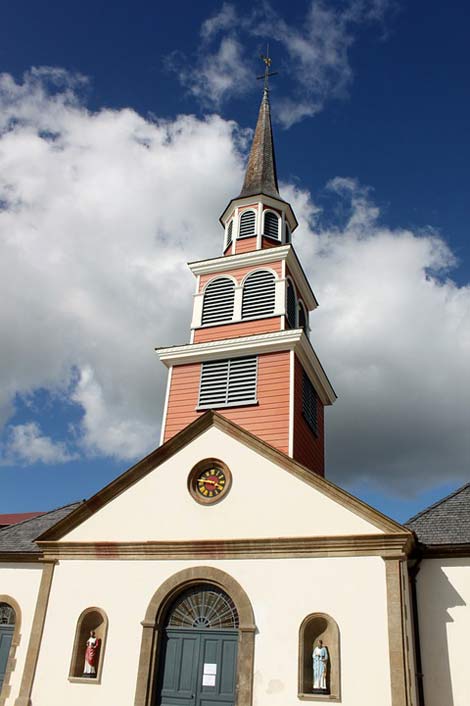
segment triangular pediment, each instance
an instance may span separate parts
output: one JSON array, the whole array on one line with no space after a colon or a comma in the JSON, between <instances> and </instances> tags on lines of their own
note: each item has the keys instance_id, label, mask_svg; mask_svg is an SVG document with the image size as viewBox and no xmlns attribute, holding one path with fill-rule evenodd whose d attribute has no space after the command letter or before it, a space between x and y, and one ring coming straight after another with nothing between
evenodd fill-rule
<instances>
[{"instance_id":1,"label":"triangular pediment","mask_svg":"<svg viewBox=\"0 0 470 706\"><path fill-rule=\"evenodd\" d=\"M86 543L197 543L226 541L263 542L271 539L361 537L410 534L406 529L323 478L316 475L290 458L216 413L208 412L103 489L38 539L45 542ZM224 462L232 473L232 486L224 499L217 504L205 506L195 502L188 489L188 477L192 468L203 459L215 457Z\"/></svg>"}]
</instances>

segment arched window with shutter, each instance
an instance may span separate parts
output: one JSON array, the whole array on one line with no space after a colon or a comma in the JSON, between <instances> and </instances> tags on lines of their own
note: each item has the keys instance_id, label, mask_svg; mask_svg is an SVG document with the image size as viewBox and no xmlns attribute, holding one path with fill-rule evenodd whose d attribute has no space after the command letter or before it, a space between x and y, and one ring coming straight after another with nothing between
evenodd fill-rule
<instances>
[{"instance_id":1,"label":"arched window with shutter","mask_svg":"<svg viewBox=\"0 0 470 706\"><path fill-rule=\"evenodd\" d=\"M287 282L286 305L286 311L287 319L288 323L291 328L296 328L297 321L296 320L297 306L296 295L294 287L291 281L288 278Z\"/></svg>"},{"instance_id":2,"label":"arched window with shutter","mask_svg":"<svg viewBox=\"0 0 470 706\"><path fill-rule=\"evenodd\" d=\"M233 320L235 286L233 280L227 277L220 277L209 282L205 290L203 304L202 325L215 324Z\"/></svg>"},{"instance_id":3,"label":"arched window with shutter","mask_svg":"<svg viewBox=\"0 0 470 706\"><path fill-rule=\"evenodd\" d=\"M274 212L270 211L265 211L264 216L264 228L263 233L267 236L275 239L279 239L279 217Z\"/></svg>"},{"instance_id":4,"label":"arched window with shutter","mask_svg":"<svg viewBox=\"0 0 470 706\"><path fill-rule=\"evenodd\" d=\"M309 326L308 319L308 315L305 307L302 301L299 301L298 308L298 326L304 330L308 335Z\"/></svg>"},{"instance_id":5,"label":"arched window with shutter","mask_svg":"<svg viewBox=\"0 0 470 706\"><path fill-rule=\"evenodd\" d=\"M245 319L273 315L275 308L275 275L269 271L261 270L252 273L246 277L243 288L242 309L242 318Z\"/></svg>"},{"instance_id":6,"label":"arched window with shutter","mask_svg":"<svg viewBox=\"0 0 470 706\"><path fill-rule=\"evenodd\" d=\"M233 219L232 219L229 224L227 228L226 245L225 247L227 248L231 245L233 236Z\"/></svg>"},{"instance_id":7,"label":"arched window with shutter","mask_svg":"<svg viewBox=\"0 0 470 706\"><path fill-rule=\"evenodd\" d=\"M247 211L243 212L240 218L239 233L239 238L247 237L255 235L256 229L256 213L252 209Z\"/></svg>"}]
</instances>

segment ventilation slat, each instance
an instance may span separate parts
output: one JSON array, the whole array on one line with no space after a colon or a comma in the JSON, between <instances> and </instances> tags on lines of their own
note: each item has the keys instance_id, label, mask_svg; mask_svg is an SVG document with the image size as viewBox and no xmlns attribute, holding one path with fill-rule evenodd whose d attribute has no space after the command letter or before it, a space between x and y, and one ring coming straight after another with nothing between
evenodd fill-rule
<instances>
[{"instance_id":1,"label":"ventilation slat","mask_svg":"<svg viewBox=\"0 0 470 706\"><path fill-rule=\"evenodd\" d=\"M240 216L239 237L241 238L251 236L255 234L255 229L256 215L254 211L246 211Z\"/></svg>"},{"instance_id":2,"label":"ventilation slat","mask_svg":"<svg viewBox=\"0 0 470 706\"><path fill-rule=\"evenodd\" d=\"M265 212L264 219L264 235L277 239L279 239L279 219L277 215L270 211Z\"/></svg>"},{"instance_id":3,"label":"ventilation slat","mask_svg":"<svg viewBox=\"0 0 470 706\"><path fill-rule=\"evenodd\" d=\"M302 412L305 419L312 430L316 435L318 431L317 396L313 385L304 370L303 374L302 387Z\"/></svg>"},{"instance_id":4,"label":"ventilation slat","mask_svg":"<svg viewBox=\"0 0 470 706\"><path fill-rule=\"evenodd\" d=\"M226 247L227 247L232 243L233 231L233 220L231 220L228 226L227 231L227 238Z\"/></svg>"},{"instance_id":5,"label":"ventilation slat","mask_svg":"<svg viewBox=\"0 0 470 706\"><path fill-rule=\"evenodd\" d=\"M258 271L251 274L246 278L243 290L242 307L242 319L273 315L275 308L275 277L273 273L266 271Z\"/></svg>"},{"instance_id":6,"label":"ventilation slat","mask_svg":"<svg viewBox=\"0 0 470 706\"><path fill-rule=\"evenodd\" d=\"M257 362L257 356L206 362L202 364L201 379L198 408L213 408L237 404L247 404L256 402Z\"/></svg>"},{"instance_id":7,"label":"ventilation slat","mask_svg":"<svg viewBox=\"0 0 470 706\"><path fill-rule=\"evenodd\" d=\"M291 282L288 279L287 286L287 319L289 324L291 328L296 328L296 297L294 288Z\"/></svg>"},{"instance_id":8,"label":"ventilation slat","mask_svg":"<svg viewBox=\"0 0 470 706\"><path fill-rule=\"evenodd\" d=\"M218 323L233 320L234 300L234 282L225 276L214 280L207 285L204 296L202 319L202 325Z\"/></svg>"}]
</instances>

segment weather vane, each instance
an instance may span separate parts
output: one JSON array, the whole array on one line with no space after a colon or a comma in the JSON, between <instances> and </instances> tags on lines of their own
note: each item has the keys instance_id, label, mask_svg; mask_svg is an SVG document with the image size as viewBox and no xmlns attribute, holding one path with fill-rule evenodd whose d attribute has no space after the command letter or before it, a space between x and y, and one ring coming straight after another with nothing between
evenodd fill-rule
<instances>
[{"instance_id":1,"label":"weather vane","mask_svg":"<svg viewBox=\"0 0 470 706\"><path fill-rule=\"evenodd\" d=\"M260 56L265 65L265 70L263 75L257 77L257 81L258 80L264 79L264 90L267 91L269 90L269 77L273 76L278 74L278 72L271 72L270 69L272 62L272 60L269 55L269 44L267 44L266 55L262 54Z\"/></svg>"}]
</instances>

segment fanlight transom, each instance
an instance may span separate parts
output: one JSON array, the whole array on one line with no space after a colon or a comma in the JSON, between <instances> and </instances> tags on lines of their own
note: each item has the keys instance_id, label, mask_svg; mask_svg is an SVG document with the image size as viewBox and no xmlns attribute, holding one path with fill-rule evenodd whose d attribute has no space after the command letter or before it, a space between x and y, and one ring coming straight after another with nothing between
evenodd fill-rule
<instances>
[{"instance_id":1,"label":"fanlight transom","mask_svg":"<svg viewBox=\"0 0 470 706\"><path fill-rule=\"evenodd\" d=\"M178 596L170 609L167 620L167 627L171 628L200 629L229 629L238 628L239 620L236 608L230 597L222 590L210 585L198 585L188 589Z\"/></svg>"},{"instance_id":2,"label":"fanlight transom","mask_svg":"<svg viewBox=\"0 0 470 706\"><path fill-rule=\"evenodd\" d=\"M16 617L14 608L6 603L0 602L0 625L14 625L16 621Z\"/></svg>"}]
</instances>

